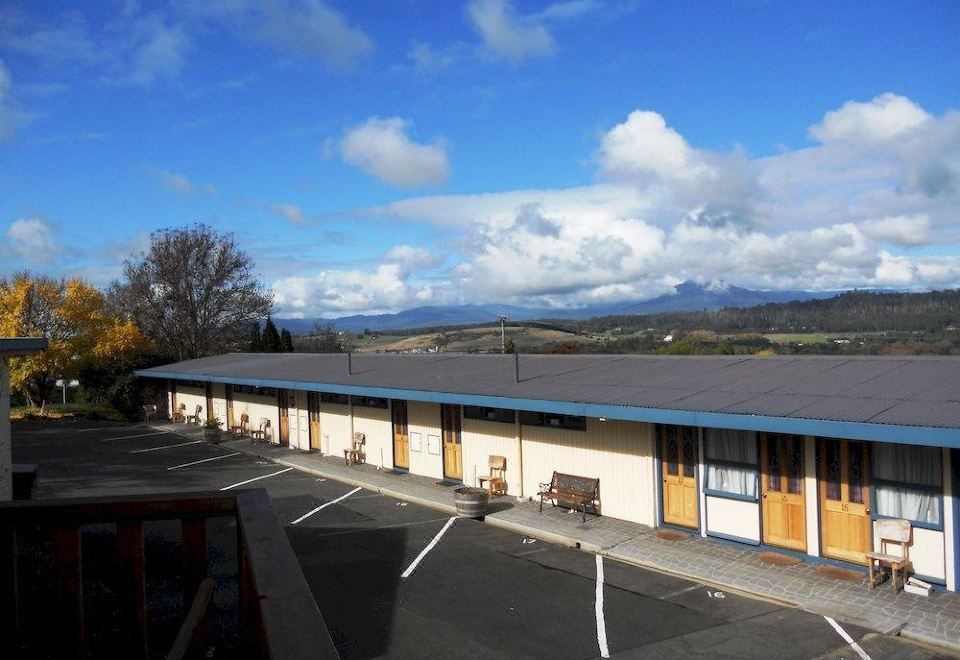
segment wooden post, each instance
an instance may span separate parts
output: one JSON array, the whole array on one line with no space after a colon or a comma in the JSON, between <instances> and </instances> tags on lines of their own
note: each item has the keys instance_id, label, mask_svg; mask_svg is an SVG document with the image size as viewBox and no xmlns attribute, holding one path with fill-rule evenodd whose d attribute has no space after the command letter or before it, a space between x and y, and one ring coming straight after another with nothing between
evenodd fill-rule
<instances>
[{"instance_id":1,"label":"wooden post","mask_svg":"<svg viewBox=\"0 0 960 660\"><path fill-rule=\"evenodd\" d=\"M53 628L62 634L55 635L54 646L58 647L57 657L72 657L83 658L85 654L85 632L83 602L81 532L78 526L64 528L60 528L54 531L55 556L54 561L56 578L61 589L60 608L60 625Z\"/></svg>"},{"instance_id":2,"label":"wooden post","mask_svg":"<svg viewBox=\"0 0 960 660\"><path fill-rule=\"evenodd\" d=\"M123 656L132 658L136 657L147 658L147 618L143 535L141 522L120 522L118 526L118 546L120 579L122 586L119 595L121 603L121 615L127 618L123 631Z\"/></svg>"}]
</instances>

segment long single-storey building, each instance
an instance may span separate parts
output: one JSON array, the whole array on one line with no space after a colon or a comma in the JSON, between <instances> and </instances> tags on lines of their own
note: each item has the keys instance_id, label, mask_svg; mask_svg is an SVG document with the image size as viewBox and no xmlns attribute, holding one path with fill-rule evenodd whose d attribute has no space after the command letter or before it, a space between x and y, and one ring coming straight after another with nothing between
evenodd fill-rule
<instances>
[{"instance_id":1,"label":"long single-storey building","mask_svg":"<svg viewBox=\"0 0 960 660\"><path fill-rule=\"evenodd\" d=\"M957 591L960 557L957 531L960 515L960 357L713 356L703 357L616 355L567 356L525 355L225 354L138 371L139 376L168 379L171 411L180 407L234 424L246 413L255 428L261 418L270 420L269 440L282 445L341 456L357 431L365 434L367 463L474 486L492 454L506 457L507 493L532 498L555 470L600 479L600 514L653 526L676 526L701 534L801 554L818 560L865 564L865 554L878 546L873 523L884 518L908 519L912 525L911 559L917 576Z\"/></svg>"},{"instance_id":2,"label":"long single-storey building","mask_svg":"<svg viewBox=\"0 0 960 660\"><path fill-rule=\"evenodd\" d=\"M12 476L10 414L9 358L26 356L42 352L48 346L48 340L44 338L28 337L0 337L0 501L11 500L13 495L13 481Z\"/></svg>"}]
</instances>

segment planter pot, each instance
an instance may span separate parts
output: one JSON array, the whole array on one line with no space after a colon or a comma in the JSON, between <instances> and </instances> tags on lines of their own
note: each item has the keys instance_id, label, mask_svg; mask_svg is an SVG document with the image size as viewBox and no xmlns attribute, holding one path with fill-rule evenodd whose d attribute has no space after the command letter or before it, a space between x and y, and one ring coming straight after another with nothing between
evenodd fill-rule
<instances>
[{"instance_id":1,"label":"planter pot","mask_svg":"<svg viewBox=\"0 0 960 660\"><path fill-rule=\"evenodd\" d=\"M458 515L462 517L473 518L482 518L485 514L487 510L489 502L489 492L485 489L470 487L462 487L454 490L455 498L455 504Z\"/></svg>"},{"instance_id":2,"label":"planter pot","mask_svg":"<svg viewBox=\"0 0 960 660\"><path fill-rule=\"evenodd\" d=\"M206 429L203 430L204 438L207 441L215 444L221 442L222 438L222 431L219 429Z\"/></svg>"}]
</instances>

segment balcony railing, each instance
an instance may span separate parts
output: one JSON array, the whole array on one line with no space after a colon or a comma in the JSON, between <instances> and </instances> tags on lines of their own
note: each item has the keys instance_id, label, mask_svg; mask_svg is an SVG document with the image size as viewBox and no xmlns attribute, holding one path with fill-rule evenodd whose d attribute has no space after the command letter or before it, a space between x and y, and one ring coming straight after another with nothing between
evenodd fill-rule
<instances>
[{"instance_id":1,"label":"balcony railing","mask_svg":"<svg viewBox=\"0 0 960 660\"><path fill-rule=\"evenodd\" d=\"M0 657L122 657L339 658L322 617L290 545L264 490L209 492L148 496L90 498L0 503Z\"/></svg>"}]
</instances>

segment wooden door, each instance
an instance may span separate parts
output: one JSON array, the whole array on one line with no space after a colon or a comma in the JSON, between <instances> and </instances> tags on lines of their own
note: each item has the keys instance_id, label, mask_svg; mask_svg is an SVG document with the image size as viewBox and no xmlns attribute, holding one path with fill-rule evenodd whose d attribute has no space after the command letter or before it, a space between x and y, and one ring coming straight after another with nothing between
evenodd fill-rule
<instances>
[{"instance_id":1,"label":"wooden door","mask_svg":"<svg viewBox=\"0 0 960 660\"><path fill-rule=\"evenodd\" d=\"M441 404L441 419L443 454L443 464L444 476L449 479L462 480L463 475L462 470L461 411L460 405Z\"/></svg>"},{"instance_id":2,"label":"wooden door","mask_svg":"<svg viewBox=\"0 0 960 660\"><path fill-rule=\"evenodd\" d=\"M763 543L771 545L806 552L806 525L804 483L804 444L802 436L767 433L761 436L761 502L763 526Z\"/></svg>"},{"instance_id":3,"label":"wooden door","mask_svg":"<svg viewBox=\"0 0 960 660\"><path fill-rule=\"evenodd\" d=\"M868 445L863 442L820 438L819 443L819 487L821 538L821 552L826 556L861 564L866 563L864 554L872 549L870 507Z\"/></svg>"},{"instance_id":4,"label":"wooden door","mask_svg":"<svg viewBox=\"0 0 960 660\"><path fill-rule=\"evenodd\" d=\"M309 425L309 444L311 450L321 450L320 421L320 397L318 392L308 392L308 399Z\"/></svg>"},{"instance_id":5,"label":"wooden door","mask_svg":"<svg viewBox=\"0 0 960 660\"><path fill-rule=\"evenodd\" d=\"M408 423L408 405L406 400L392 400L391 404L392 408L392 419L394 450L393 462L395 467L409 469L409 446Z\"/></svg>"},{"instance_id":6,"label":"wooden door","mask_svg":"<svg viewBox=\"0 0 960 660\"><path fill-rule=\"evenodd\" d=\"M211 382L207 382L205 385L206 409L206 418L208 421L214 419L215 415L213 400L213 387Z\"/></svg>"},{"instance_id":7,"label":"wooden door","mask_svg":"<svg viewBox=\"0 0 960 660\"><path fill-rule=\"evenodd\" d=\"M662 485L663 519L664 523L693 528L699 528L699 501L697 485L697 466L699 453L697 428L693 427L668 425L658 425L657 430L660 437L660 445L662 460Z\"/></svg>"},{"instance_id":8,"label":"wooden door","mask_svg":"<svg viewBox=\"0 0 960 660\"><path fill-rule=\"evenodd\" d=\"M278 415L280 428L279 431L279 444L283 446L289 446L289 409L286 390L278 390L277 394L278 398Z\"/></svg>"},{"instance_id":9,"label":"wooden door","mask_svg":"<svg viewBox=\"0 0 960 660\"><path fill-rule=\"evenodd\" d=\"M226 414L225 429L229 431L235 425L233 413L232 385L226 383L225 388Z\"/></svg>"}]
</instances>

